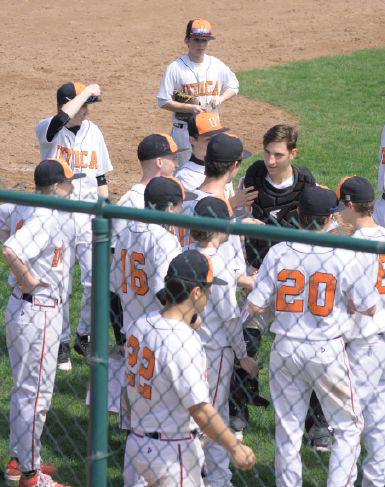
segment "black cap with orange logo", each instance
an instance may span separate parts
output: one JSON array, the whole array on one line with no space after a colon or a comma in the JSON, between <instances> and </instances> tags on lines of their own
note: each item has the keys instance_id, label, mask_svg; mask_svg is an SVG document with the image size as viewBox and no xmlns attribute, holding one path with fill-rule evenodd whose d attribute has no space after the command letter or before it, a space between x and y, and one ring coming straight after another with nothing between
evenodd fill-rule
<instances>
[{"instance_id":1,"label":"black cap with orange logo","mask_svg":"<svg viewBox=\"0 0 385 487\"><path fill-rule=\"evenodd\" d=\"M163 133L154 133L147 136L139 143L138 148L138 160L143 161L153 159L167 155L176 154L190 150L189 148L185 148L179 149L170 135Z\"/></svg>"},{"instance_id":2,"label":"black cap with orange logo","mask_svg":"<svg viewBox=\"0 0 385 487\"><path fill-rule=\"evenodd\" d=\"M60 159L45 159L38 164L35 169L34 176L35 186L42 187L49 186L53 184L62 182L67 181L73 181L73 180L86 177L86 173L80 173L74 174L68 165L64 160Z\"/></svg>"},{"instance_id":3,"label":"black cap with orange logo","mask_svg":"<svg viewBox=\"0 0 385 487\"><path fill-rule=\"evenodd\" d=\"M187 25L186 32L186 36L195 38L199 38L212 40L216 38L210 34L212 34L211 29L211 25L208 21L201 18L197 18L199 19L190 20Z\"/></svg>"},{"instance_id":4,"label":"black cap with orange logo","mask_svg":"<svg viewBox=\"0 0 385 487\"><path fill-rule=\"evenodd\" d=\"M57 104L62 106L67 103L81 93L86 87L84 84L72 81L64 84L57 90ZM83 105L86 105L102 101L102 99L96 96L90 96Z\"/></svg>"},{"instance_id":5,"label":"black cap with orange logo","mask_svg":"<svg viewBox=\"0 0 385 487\"><path fill-rule=\"evenodd\" d=\"M192 115L188 122L188 128L189 136L193 137L200 136L211 136L226 132L230 130L229 128L223 128L220 122L218 115L211 112L201 112L201 113Z\"/></svg>"},{"instance_id":6,"label":"black cap with orange logo","mask_svg":"<svg viewBox=\"0 0 385 487\"><path fill-rule=\"evenodd\" d=\"M171 261L165 278L165 282L173 278L178 278L185 281L201 283L207 285L226 285L227 282L217 277L213 277L213 269L212 262L209 256L194 249L195 250L188 250L178 255Z\"/></svg>"}]
</instances>

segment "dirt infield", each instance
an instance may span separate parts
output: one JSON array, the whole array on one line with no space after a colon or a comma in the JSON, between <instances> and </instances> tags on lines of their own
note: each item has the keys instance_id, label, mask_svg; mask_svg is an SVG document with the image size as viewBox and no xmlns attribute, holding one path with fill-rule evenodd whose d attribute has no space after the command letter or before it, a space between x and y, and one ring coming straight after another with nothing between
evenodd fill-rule
<instances>
[{"instance_id":1,"label":"dirt infield","mask_svg":"<svg viewBox=\"0 0 385 487\"><path fill-rule=\"evenodd\" d=\"M137 143L146 135L154 131L170 131L171 115L157 107L156 94L162 74L167 64L187 50L183 42L185 26L190 18L203 17L211 21L217 39L211 43L208 53L218 57L235 71L325 55L350 52L358 49L385 46L385 31L383 24L385 5L383 0L351 0L347 1L323 0L254 0L241 0L236 4L228 0L196 1L191 5L180 0L143 0L139 2L116 0L71 0L64 2L48 2L41 0L22 0L12 3L1 2L0 9L3 27L0 32L1 78L0 143L2 177L9 186L21 180L30 190L33 169L40 158L34 127L40 118L55 114L55 91L60 84L72 79L87 83L96 82L101 84L103 103L91 108L91 117L99 126L104 134L114 167L108 178L111 191L119 197L138 179L139 167L136 156ZM255 151L261 148L261 136L268 127L282 121L296 123L295 118L274 107L238 96L221 108L221 119L241 138L248 149Z\"/></svg>"}]
</instances>

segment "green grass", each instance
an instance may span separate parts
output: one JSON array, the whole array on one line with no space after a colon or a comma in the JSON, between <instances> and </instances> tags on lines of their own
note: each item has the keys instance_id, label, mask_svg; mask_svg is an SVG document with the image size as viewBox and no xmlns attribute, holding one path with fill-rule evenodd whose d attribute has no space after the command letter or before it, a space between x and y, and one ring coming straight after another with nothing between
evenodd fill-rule
<instances>
[{"instance_id":1,"label":"green grass","mask_svg":"<svg viewBox=\"0 0 385 487\"><path fill-rule=\"evenodd\" d=\"M385 117L385 100L377 95L385 91L385 85L383 73L384 49L357 51L351 55L319 58L314 60L297 62L238 73L242 94L280 107L297 116L299 120L300 134L298 143L299 153L295 164L306 165L311 169L318 182L335 189L340 178L353 173L366 176L375 184L377 176L377 157L380 133ZM44 459L60 467L58 479L74 487L85 487L86 472L88 412L84 404L88 379L89 369L82 357L72 352L73 371L69 373L58 370L53 400L42 439ZM254 450L257 458L256 465L252 472L235 472L233 482L237 487L271 487L275 486L274 473L274 412L271 405L266 411L260 408L250 408L250 421L245 440ZM4 261L0 258L0 372L0 473L8 458L9 427L8 422L10 389L12 385L5 336L5 325L3 312L9 295L9 289L5 281L7 273ZM108 470L109 486L122 487L123 453L125 434L117 428L117 417L109 416L109 448L114 454L110 457ZM310 487L326 485L328 455L318 455L304 443L301 453L303 460L303 486ZM269 352L272 340L272 335L263 336L260 358L266 364L260 375L261 395L269 398L268 373ZM71 325L74 336L79 314L81 295L79 269L76 265L74 289L71 299ZM244 173L250 161L260 158L262 154L255 154L251 160L244 161L239 176ZM109 342L114 343L111 333Z\"/></svg>"}]
</instances>

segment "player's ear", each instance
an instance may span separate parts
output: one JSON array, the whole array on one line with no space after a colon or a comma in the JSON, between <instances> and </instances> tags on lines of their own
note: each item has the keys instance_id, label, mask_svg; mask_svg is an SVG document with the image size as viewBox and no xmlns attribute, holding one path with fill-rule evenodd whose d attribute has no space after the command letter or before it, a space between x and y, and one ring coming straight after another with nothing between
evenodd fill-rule
<instances>
[{"instance_id":1,"label":"player's ear","mask_svg":"<svg viewBox=\"0 0 385 487\"><path fill-rule=\"evenodd\" d=\"M189 46L189 37L186 35L184 39L184 43L188 46Z\"/></svg>"},{"instance_id":2,"label":"player's ear","mask_svg":"<svg viewBox=\"0 0 385 487\"><path fill-rule=\"evenodd\" d=\"M291 150L290 159L294 159L297 155L298 154L298 150L299 149L295 148Z\"/></svg>"},{"instance_id":3,"label":"player's ear","mask_svg":"<svg viewBox=\"0 0 385 487\"><path fill-rule=\"evenodd\" d=\"M159 169L161 169L163 166L163 162L161 157L158 157L154 159L155 166Z\"/></svg>"}]
</instances>

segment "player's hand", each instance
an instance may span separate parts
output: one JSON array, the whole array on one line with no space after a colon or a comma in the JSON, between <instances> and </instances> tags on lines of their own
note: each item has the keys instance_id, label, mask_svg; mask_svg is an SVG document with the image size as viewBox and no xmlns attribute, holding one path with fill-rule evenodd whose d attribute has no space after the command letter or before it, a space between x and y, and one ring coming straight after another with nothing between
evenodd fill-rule
<instances>
[{"instance_id":1,"label":"player's hand","mask_svg":"<svg viewBox=\"0 0 385 487\"><path fill-rule=\"evenodd\" d=\"M348 296L347 307L347 311L349 315L352 315L356 313L356 308L354 304L352 299L349 297Z\"/></svg>"},{"instance_id":2,"label":"player's hand","mask_svg":"<svg viewBox=\"0 0 385 487\"><path fill-rule=\"evenodd\" d=\"M204 112L206 112L206 108L200 105L199 105L188 104L184 106L187 107L188 105L189 109L188 112L194 114L198 114Z\"/></svg>"},{"instance_id":3,"label":"player's hand","mask_svg":"<svg viewBox=\"0 0 385 487\"><path fill-rule=\"evenodd\" d=\"M254 191L254 189L252 186L244 189L237 189L235 195L229 199L229 202L232 208L234 209L241 206L248 206L248 205L253 203L255 198L257 197L259 193L258 191Z\"/></svg>"},{"instance_id":4,"label":"player's hand","mask_svg":"<svg viewBox=\"0 0 385 487\"><path fill-rule=\"evenodd\" d=\"M251 378L254 378L257 374L259 370L258 365L258 363L251 357L245 357L247 358L240 359L240 364L242 368L243 369L249 374Z\"/></svg>"},{"instance_id":5,"label":"player's hand","mask_svg":"<svg viewBox=\"0 0 385 487\"><path fill-rule=\"evenodd\" d=\"M251 469L255 462L255 456L251 448L243 444L239 443L230 451L231 458L237 466L239 468L242 470L247 470Z\"/></svg>"},{"instance_id":6,"label":"player's hand","mask_svg":"<svg viewBox=\"0 0 385 487\"><path fill-rule=\"evenodd\" d=\"M89 84L85 89L89 94L89 96L98 96L101 94L101 90L99 85L97 84Z\"/></svg>"},{"instance_id":7,"label":"player's hand","mask_svg":"<svg viewBox=\"0 0 385 487\"><path fill-rule=\"evenodd\" d=\"M246 223L259 224L264 225L266 224L262 221L258 219L250 217L246 217L241 220L242 223Z\"/></svg>"},{"instance_id":8,"label":"player's hand","mask_svg":"<svg viewBox=\"0 0 385 487\"><path fill-rule=\"evenodd\" d=\"M37 279L33 277L28 273L23 278L22 282L18 282L17 288L21 290L24 293L32 293L36 287L40 285L40 280Z\"/></svg>"}]
</instances>

